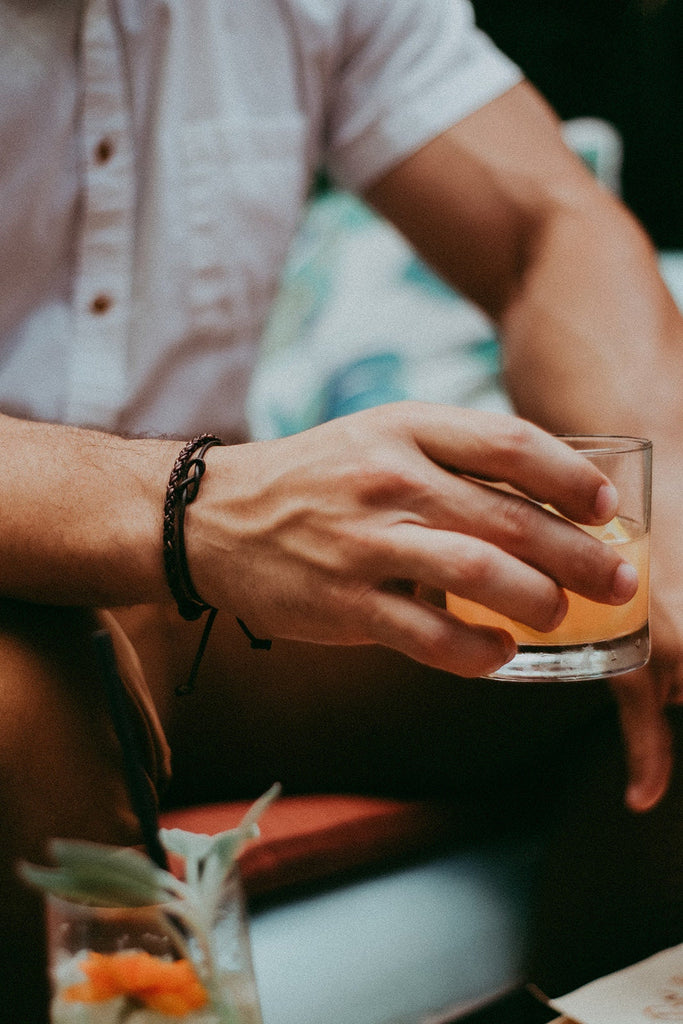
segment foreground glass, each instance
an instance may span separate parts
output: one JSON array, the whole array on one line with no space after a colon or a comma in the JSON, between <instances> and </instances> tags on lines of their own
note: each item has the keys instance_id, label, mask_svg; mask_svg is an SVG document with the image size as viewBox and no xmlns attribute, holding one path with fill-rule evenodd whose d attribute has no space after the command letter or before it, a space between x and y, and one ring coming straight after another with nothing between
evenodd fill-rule
<instances>
[{"instance_id":1,"label":"foreground glass","mask_svg":"<svg viewBox=\"0 0 683 1024\"><path fill-rule=\"evenodd\" d=\"M503 628L512 634L518 646L518 652L510 662L492 674L491 678L525 681L542 680L586 680L624 673L644 665L649 657L649 555L652 447L650 441L636 438L601 436L567 436L560 439L589 459L613 482L619 494L617 516L604 527L580 527L608 544L619 545L620 554L637 569L639 585L635 596L626 605L610 606L597 603L568 591L568 613L558 628L549 633L541 633L473 602L446 594L447 608L464 621Z\"/></svg>"},{"instance_id":2,"label":"foreground glass","mask_svg":"<svg viewBox=\"0 0 683 1024\"><path fill-rule=\"evenodd\" d=\"M262 1024L241 883L237 869L232 870L224 885L218 913L212 927L210 950L200 948L174 916L170 905L126 908L96 907L50 895L46 896L48 954L52 996L50 1013L52 1024L163 1024L171 1021L184 1024ZM206 959L211 956L211 968L207 975Z\"/></svg>"}]
</instances>

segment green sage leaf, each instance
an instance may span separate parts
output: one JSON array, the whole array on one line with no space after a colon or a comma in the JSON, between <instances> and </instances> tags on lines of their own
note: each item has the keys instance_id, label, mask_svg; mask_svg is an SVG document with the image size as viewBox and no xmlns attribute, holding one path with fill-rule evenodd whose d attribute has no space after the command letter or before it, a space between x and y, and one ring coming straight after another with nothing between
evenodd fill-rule
<instances>
[{"instance_id":1,"label":"green sage leaf","mask_svg":"<svg viewBox=\"0 0 683 1024\"><path fill-rule=\"evenodd\" d=\"M54 840L49 847L56 863L56 867L40 867L23 863L20 867L20 872L25 880L36 887L70 899L79 899L91 905L112 906L145 906L168 901L173 893L177 893L179 883L168 873L159 868L144 855L133 849L69 840Z\"/></svg>"}]
</instances>

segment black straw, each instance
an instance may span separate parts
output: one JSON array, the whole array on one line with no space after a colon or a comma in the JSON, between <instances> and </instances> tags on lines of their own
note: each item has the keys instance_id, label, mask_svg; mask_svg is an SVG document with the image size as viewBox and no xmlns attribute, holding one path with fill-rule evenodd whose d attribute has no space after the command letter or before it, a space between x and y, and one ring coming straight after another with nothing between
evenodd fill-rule
<instances>
[{"instance_id":1,"label":"black straw","mask_svg":"<svg viewBox=\"0 0 683 1024\"><path fill-rule=\"evenodd\" d=\"M109 703L113 724L122 749L124 775L133 810L138 818L147 854L160 868L168 869L167 857L159 837L157 806L154 792L141 759L131 719L127 695L118 671L111 634L105 630L100 630L92 634L101 675Z\"/></svg>"}]
</instances>

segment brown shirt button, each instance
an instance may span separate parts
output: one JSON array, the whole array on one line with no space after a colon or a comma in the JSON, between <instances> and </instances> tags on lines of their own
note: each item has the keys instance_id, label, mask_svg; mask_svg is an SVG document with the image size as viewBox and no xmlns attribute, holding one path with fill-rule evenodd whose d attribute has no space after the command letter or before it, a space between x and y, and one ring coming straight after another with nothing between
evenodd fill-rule
<instances>
[{"instance_id":1,"label":"brown shirt button","mask_svg":"<svg viewBox=\"0 0 683 1024\"><path fill-rule=\"evenodd\" d=\"M112 297L104 293L100 293L91 300L90 307L91 313L101 315L107 312L111 307L113 303Z\"/></svg>"},{"instance_id":2,"label":"brown shirt button","mask_svg":"<svg viewBox=\"0 0 683 1024\"><path fill-rule=\"evenodd\" d=\"M107 162L112 156L114 152L114 145L111 139L105 136L97 142L93 150L94 159L97 164L102 164Z\"/></svg>"}]
</instances>

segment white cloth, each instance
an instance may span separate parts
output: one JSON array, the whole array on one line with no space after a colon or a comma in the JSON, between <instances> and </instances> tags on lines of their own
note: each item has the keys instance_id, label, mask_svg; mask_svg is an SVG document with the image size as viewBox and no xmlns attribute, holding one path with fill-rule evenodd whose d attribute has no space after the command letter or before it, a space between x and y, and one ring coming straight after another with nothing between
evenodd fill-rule
<instances>
[{"instance_id":1,"label":"white cloth","mask_svg":"<svg viewBox=\"0 0 683 1024\"><path fill-rule=\"evenodd\" d=\"M474 27L471 7L463 0L82 0L0 0L0 409L10 414L134 433L189 435L204 428L232 435L244 430L244 399L264 322L316 168L324 163L339 183L357 191L434 135L514 84L521 75Z\"/></svg>"}]
</instances>

